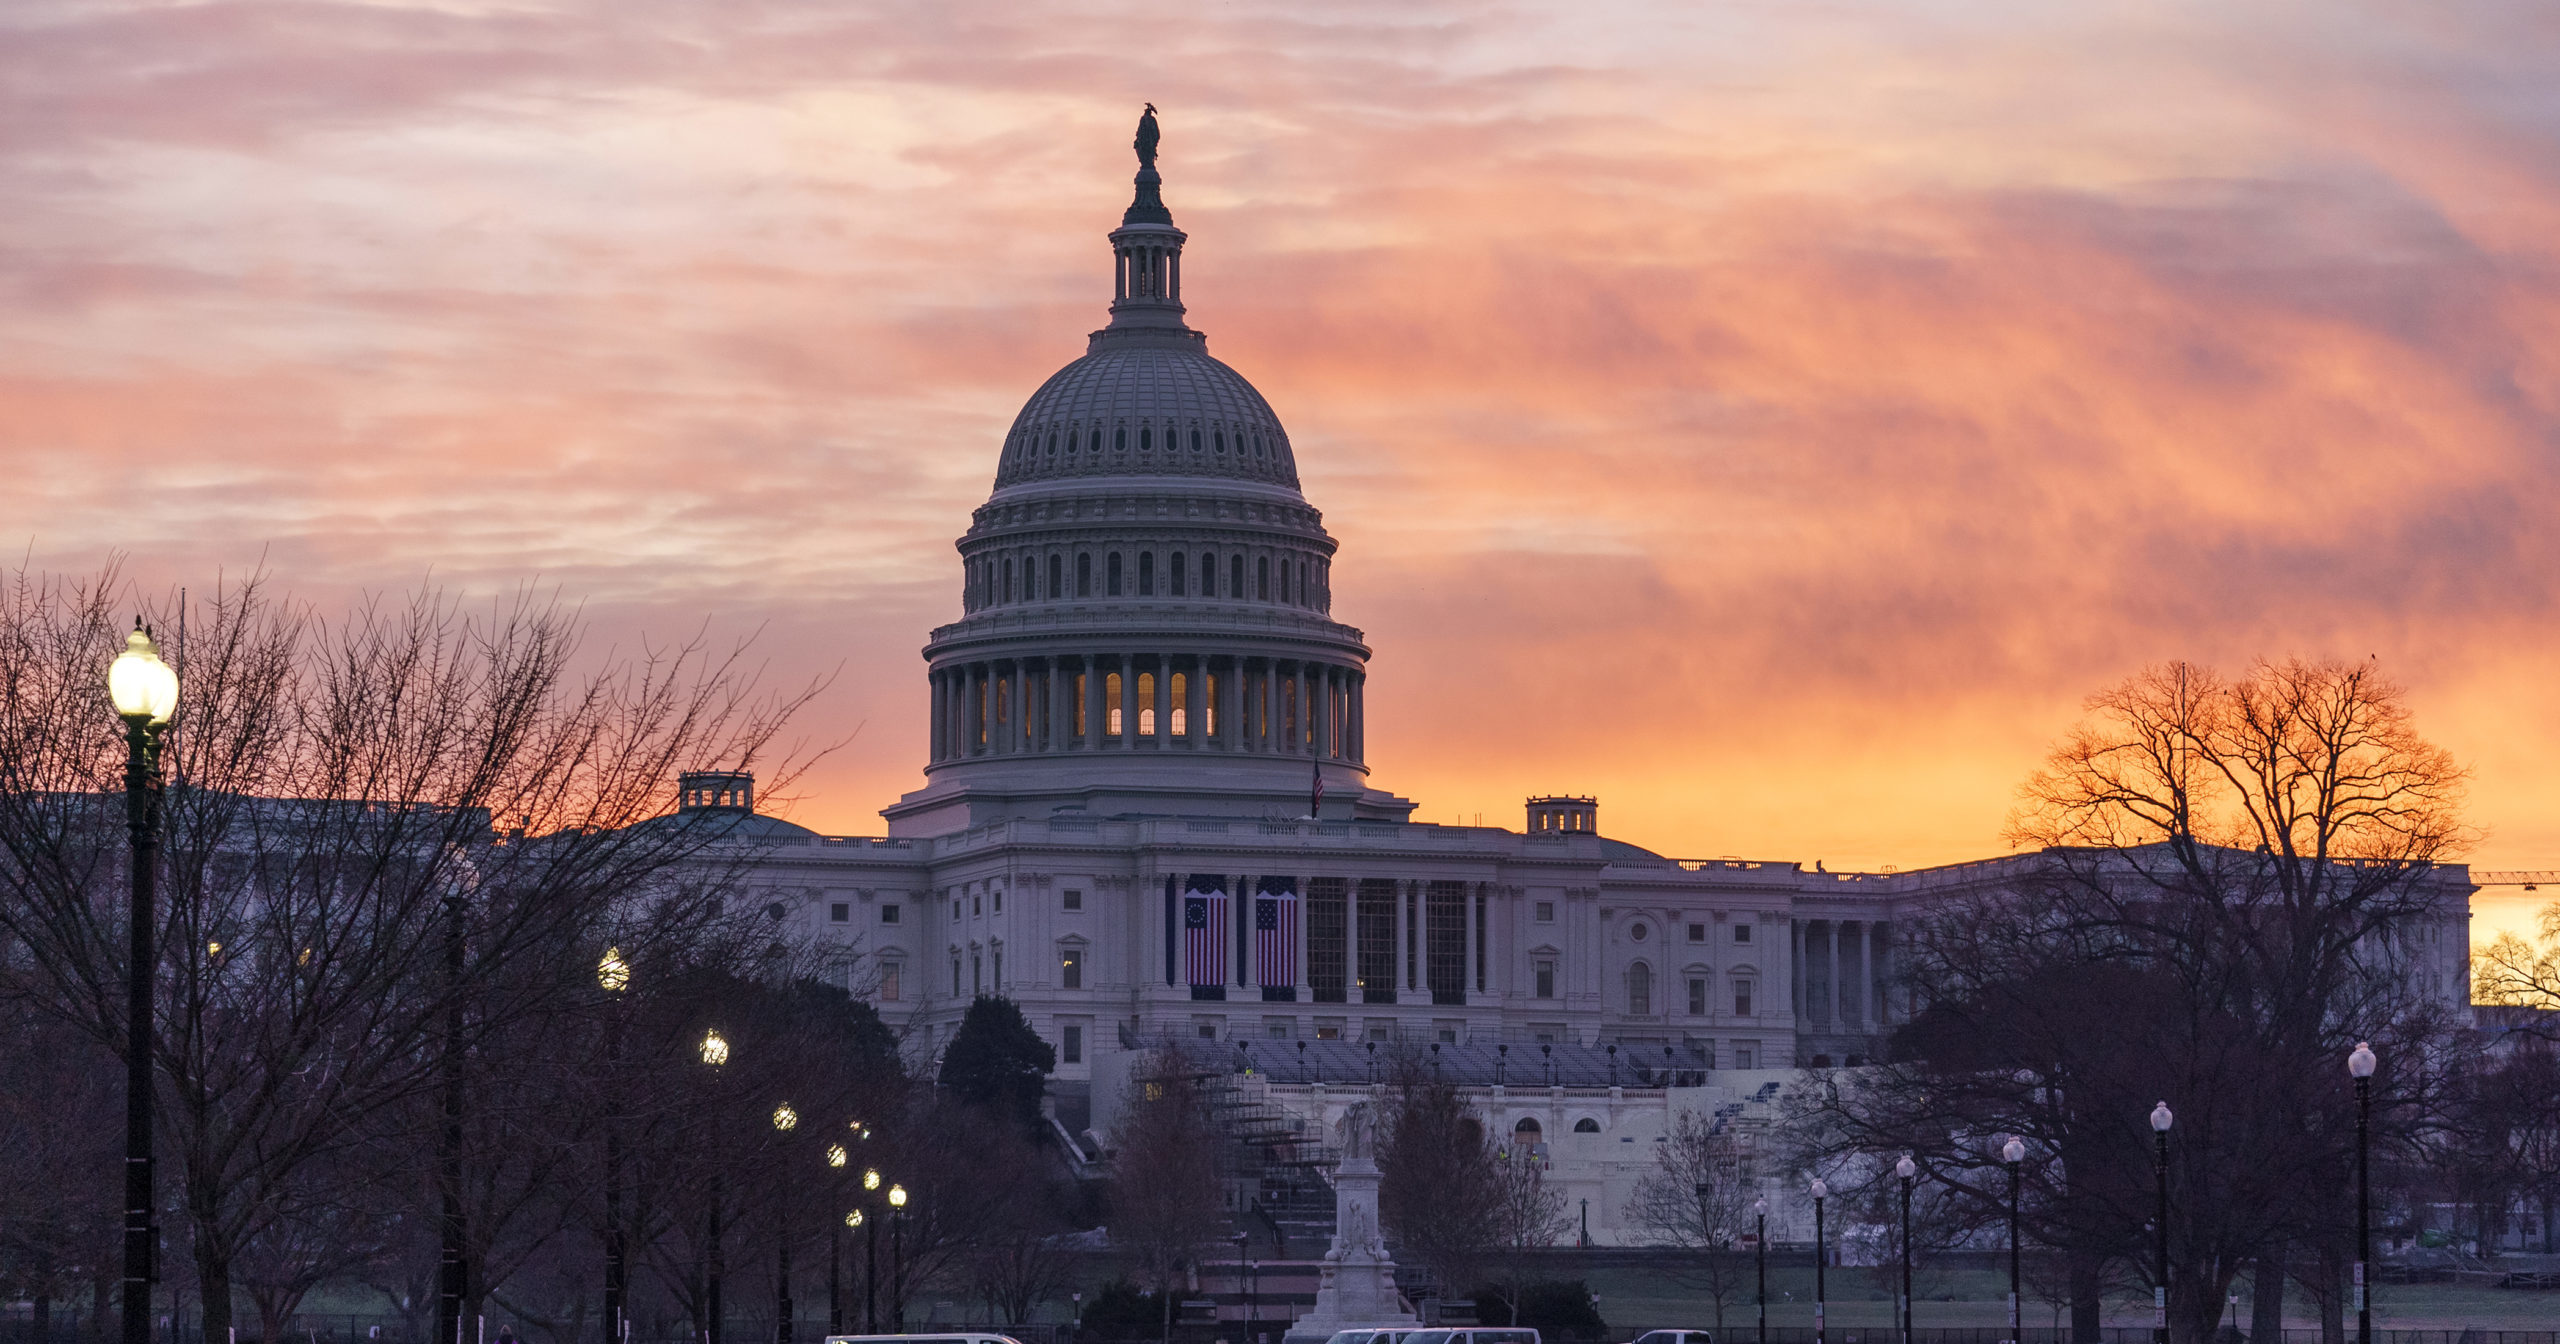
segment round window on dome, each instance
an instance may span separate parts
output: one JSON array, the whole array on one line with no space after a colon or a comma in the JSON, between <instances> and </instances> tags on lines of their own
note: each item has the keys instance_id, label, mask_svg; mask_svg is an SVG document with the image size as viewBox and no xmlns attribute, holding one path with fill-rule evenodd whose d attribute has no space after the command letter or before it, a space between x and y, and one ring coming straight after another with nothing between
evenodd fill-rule
<instances>
[{"instance_id":1,"label":"round window on dome","mask_svg":"<svg viewBox=\"0 0 2560 1344\"><path fill-rule=\"evenodd\" d=\"M1151 430L1142 426L1139 437L1139 448L1141 452L1151 451Z\"/></svg>"}]
</instances>

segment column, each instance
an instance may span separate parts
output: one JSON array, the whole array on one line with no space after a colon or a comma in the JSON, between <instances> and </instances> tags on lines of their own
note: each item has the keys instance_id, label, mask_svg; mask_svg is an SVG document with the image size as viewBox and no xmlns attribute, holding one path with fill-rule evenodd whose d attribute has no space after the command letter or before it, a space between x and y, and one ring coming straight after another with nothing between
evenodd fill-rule
<instances>
[{"instance_id":1,"label":"column","mask_svg":"<svg viewBox=\"0 0 2560 1344\"><path fill-rule=\"evenodd\" d=\"M1082 660L1086 681L1084 697L1086 718L1085 747L1090 751L1100 751L1104 738L1104 731L1107 721L1105 701L1105 671L1102 658L1089 656Z\"/></svg>"},{"instance_id":2,"label":"column","mask_svg":"<svg viewBox=\"0 0 2560 1344\"><path fill-rule=\"evenodd\" d=\"M1481 992L1484 986L1477 976L1479 942L1478 929L1478 909L1487 900L1485 883L1471 884L1463 909L1464 929L1464 959L1461 976L1461 984L1472 992Z\"/></svg>"},{"instance_id":3,"label":"column","mask_svg":"<svg viewBox=\"0 0 2560 1344\"><path fill-rule=\"evenodd\" d=\"M1365 761L1365 673L1356 673L1352 676L1350 691L1351 737L1350 756L1355 761Z\"/></svg>"},{"instance_id":4,"label":"column","mask_svg":"<svg viewBox=\"0 0 2560 1344\"><path fill-rule=\"evenodd\" d=\"M1826 923L1826 952L1829 975L1826 990L1828 1017L1826 1030L1836 1035L1841 1029L1841 999L1839 982L1841 967L1839 941L1843 921L1829 919Z\"/></svg>"},{"instance_id":5,"label":"column","mask_svg":"<svg viewBox=\"0 0 2560 1344\"><path fill-rule=\"evenodd\" d=\"M1346 1002L1352 1004L1360 1002L1361 986L1359 982L1359 909L1361 881L1357 876L1346 879L1345 910L1347 935L1345 940L1347 963L1345 970Z\"/></svg>"},{"instance_id":6,"label":"column","mask_svg":"<svg viewBox=\"0 0 2560 1344\"><path fill-rule=\"evenodd\" d=\"M1808 1021L1809 1016L1806 997L1804 991L1807 942L1805 921L1790 919L1789 973L1791 1012L1800 1027Z\"/></svg>"},{"instance_id":7,"label":"column","mask_svg":"<svg viewBox=\"0 0 2560 1344\"><path fill-rule=\"evenodd\" d=\"M1153 700L1154 720L1157 730L1153 745L1160 750L1169 745L1171 728L1171 672L1173 660L1170 656L1159 656L1156 661L1155 683Z\"/></svg>"},{"instance_id":8,"label":"column","mask_svg":"<svg viewBox=\"0 0 2560 1344\"><path fill-rule=\"evenodd\" d=\"M1293 994L1298 1001L1312 1002L1308 940L1310 879L1302 874L1296 878L1299 917L1296 924L1294 965L1298 968L1293 985Z\"/></svg>"},{"instance_id":9,"label":"column","mask_svg":"<svg viewBox=\"0 0 2560 1344\"><path fill-rule=\"evenodd\" d=\"M1047 750L1060 751L1067 747L1069 730L1072 726L1072 671L1063 659L1052 658L1047 660L1048 672L1047 690L1048 716L1044 724L1043 744Z\"/></svg>"},{"instance_id":10,"label":"column","mask_svg":"<svg viewBox=\"0 0 2560 1344\"><path fill-rule=\"evenodd\" d=\"M1279 744L1278 685L1280 666L1278 660L1265 659L1259 689L1261 725L1255 739L1257 748L1266 752L1276 750Z\"/></svg>"},{"instance_id":11,"label":"column","mask_svg":"<svg viewBox=\"0 0 2560 1344\"><path fill-rule=\"evenodd\" d=\"M1199 750L1205 738L1207 729L1206 698L1207 660L1204 656L1187 659L1188 667L1184 710L1186 731L1183 743L1187 749Z\"/></svg>"},{"instance_id":12,"label":"column","mask_svg":"<svg viewBox=\"0 0 2560 1344\"><path fill-rule=\"evenodd\" d=\"M1136 741L1137 727L1136 670L1134 656L1123 654L1117 660L1121 681L1121 731L1117 744L1124 748L1132 747Z\"/></svg>"},{"instance_id":13,"label":"column","mask_svg":"<svg viewBox=\"0 0 2560 1344\"><path fill-rule=\"evenodd\" d=\"M1005 663L989 664L988 743L989 754L1010 754L1014 748L1013 735L1017 725L1011 702L1013 698L1018 671L1008 674Z\"/></svg>"},{"instance_id":14,"label":"column","mask_svg":"<svg viewBox=\"0 0 2560 1344\"><path fill-rule=\"evenodd\" d=\"M947 721L948 699L946 678L939 670L929 676L931 708L929 756L934 762L943 759L947 751L948 729Z\"/></svg>"},{"instance_id":15,"label":"column","mask_svg":"<svg viewBox=\"0 0 2560 1344\"><path fill-rule=\"evenodd\" d=\"M1014 728L1011 734L1012 749L1018 752L1034 750L1037 744L1033 697L1031 687L1031 664L1029 660L1017 660L1015 665Z\"/></svg>"}]
</instances>

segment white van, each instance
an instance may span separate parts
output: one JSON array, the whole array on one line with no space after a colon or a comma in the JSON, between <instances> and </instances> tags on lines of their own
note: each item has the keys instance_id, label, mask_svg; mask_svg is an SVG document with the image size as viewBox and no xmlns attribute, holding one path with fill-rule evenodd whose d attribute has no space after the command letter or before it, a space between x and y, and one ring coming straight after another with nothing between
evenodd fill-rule
<instances>
[{"instance_id":1,"label":"white van","mask_svg":"<svg viewBox=\"0 0 2560 1344\"><path fill-rule=\"evenodd\" d=\"M825 1337L824 1344L1021 1344L1017 1339L1001 1334L964 1332L939 1334L923 1333L896 1335L830 1335Z\"/></svg>"},{"instance_id":2,"label":"white van","mask_svg":"<svg viewBox=\"0 0 2560 1344\"><path fill-rule=\"evenodd\" d=\"M1541 1344L1540 1333L1531 1327L1471 1327L1467 1328L1427 1329L1407 1332L1396 1344Z\"/></svg>"}]
</instances>

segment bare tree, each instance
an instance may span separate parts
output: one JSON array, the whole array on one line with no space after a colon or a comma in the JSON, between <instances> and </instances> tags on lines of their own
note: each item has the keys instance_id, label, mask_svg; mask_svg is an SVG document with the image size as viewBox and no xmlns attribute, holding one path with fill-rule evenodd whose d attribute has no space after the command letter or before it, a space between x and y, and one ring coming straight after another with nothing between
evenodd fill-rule
<instances>
[{"instance_id":1,"label":"bare tree","mask_svg":"<svg viewBox=\"0 0 2560 1344\"><path fill-rule=\"evenodd\" d=\"M2152 1142L2144 1117L2158 1099L2173 1105L2170 1313L2176 1339L2199 1339L2218 1316L2224 1288L2240 1267L2287 1244L2337 1244L2349 1222L2337 1173L2349 1163L2353 1112L2343 1060L2359 1038L2386 1047L2374 1094L2385 1142L2409 1143L2437 1114L2458 1059L2446 993L2427 985L2429 932L2459 922L2465 889L2437 870L2469 837L2459 818L2463 772L2415 731L2398 690L2370 667L2291 662L2261 665L2235 681L2183 663L2151 670L2091 699L2091 716L2026 784L2010 839L2032 850L1908 930L1905 963L1918 1013L1883 1069L1802 1089L1793 1111L1813 1155L1915 1151L1987 1221L2005 1206L2005 1179L1987 1153L2005 1131L2029 1141L2027 1216L2035 1239L2065 1251L2072 1268L2075 1336L2094 1339L2104 1270L2112 1261L2151 1278Z\"/></svg>"},{"instance_id":2,"label":"bare tree","mask_svg":"<svg viewBox=\"0 0 2560 1344\"><path fill-rule=\"evenodd\" d=\"M1107 1225L1114 1248L1124 1252L1163 1304L1162 1336L1171 1338L1171 1305L1185 1267L1221 1238L1225 1227L1219 1166L1221 1135L1209 1111L1200 1073L1173 1047L1154 1051L1132 1074L1129 1091L1109 1136L1112 1164Z\"/></svg>"},{"instance_id":3,"label":"bare tree","mask_svg":"<svg viewBox=\"0 0 2560 1344\"><path fill-rule=\"evenodd\" d=\"M1516 1322L1535 1253L1554 1246L1572 1227L1563 1193L1547 1184L1548 1161L1543 1155L1515 1147L1493 1150L1490 1256L1494 1285Z\"/></svg>"},{"instance_id":4,"label":"bare tree","mask_svg":"<svg viewBox=\"0 0 2560 1344\"><path fill-rule=\"evenodd\" d=\"M2537 937L2529 940L2512 933L2501 934L2476 960L2473 968L2475 997L2479 1002L2545 1010L2560 1010L2560 902L2549 903L2539 912ZM2510 1029L2560 1040L2560 1035L2547 1024L2527 1019Z\"/></svg>"},{"instance_id":5,"label":"bare tree","mask_svg":"<svg viewBox=\"0 0 2560 1344\"><path fill-rule=\"evenodd\" d=\"M350 1143L385 1110L438 1086L481 1035L585 984L583 965L528 972L630 911L716 901L736 871L722 826L662 824L679 770L757 761L803 696L760 697L741 661L688 644L625 658L585 658L572 614L526 595L474 617L434 590L329 620L252 582L189 609L167 810L157 1066L165 1143L189 1227L209 1336L230 1326L236 1263L283 1217L308 1166ZM8 972L46 1010L115 1048L124 1038L122 744L103 692L102 666L120 636L115 575L77 585L21 572L0 594L0 925L28 954ZM451 970L444 954L457 931L468 954Z\"/></svg>"},{"instance_id":6,"label":"bare tree","mask_svg":"<svg viewBox=\"0 0 2560 1344\"><path fill-rule=\"evenodd\" d=\"M1676 1276L1707 1294L1713 1305L1716 1329L1722 1330L1727 1303L1743 1292L1750 1258L1739 1253L1754 1225L1753 1208L1758 1176L1744 1138L1709 1115L1687 1109L1676 1114L1670 1131L1656 1149L1652 1168L1638 1182L1626 1211L1629 1221L1655 1243L1697 1251L1694 1264L1684 1258Z\"/></svg>"},{"instance_id":7,"label":"bare tree","mask_svg":"<svg viewBox=\"0 0 2560 1344\"><path fill-rule=\"evenodd\" d=\"M1487 1128L1459 1089L1413 1059L1399 1060L1386 1092L1378 1152L1380 1172L1379 1215L1383 1228L1392 1236L1400 1263L1414 1263L1428 1272L1445 1296L1471 1288L1503 1243L1505 1187Z\"/></svg>"}]
</instances>

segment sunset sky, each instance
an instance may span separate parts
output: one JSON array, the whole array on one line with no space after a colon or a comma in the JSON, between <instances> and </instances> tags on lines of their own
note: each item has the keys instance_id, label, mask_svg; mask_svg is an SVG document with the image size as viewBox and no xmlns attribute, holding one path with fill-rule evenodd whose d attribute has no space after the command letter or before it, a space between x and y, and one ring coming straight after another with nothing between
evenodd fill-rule
<instances>
[{"instance_id":1,"label":"sunset sky","mask_svg":"<svg viewBox=\"0 0 2560 1344\"><path fill-rule=\"evenodd\" d=\"M1369 637L1372 782L1420 801L1419 819L1517 825L1526 793L1597 793L1606 831L1669 853L1911 867L1996 854L2017 783L2095 689L2160 659L2376 658L2408 687L2422 728L2471 765L2479 868L2560 868L2560 5L2303 3L857 5L839 0L156 4L15 0L0 13L0 538L34 569L85 574L120 553L139 588L203 587L257 568L324 606L429 580L480 595L540 584L584 605L599 644L750 631L775 684L833 676L801 728L843 746L803 781L790 815L821 830L878 834L876 809L922 781L925 633L958 613L958 537L1021 401L1101 324L1139 104L1156 102L1193 324L1274 403L1340 550L1334 612Z\"/></svg>"}]
</instances>

